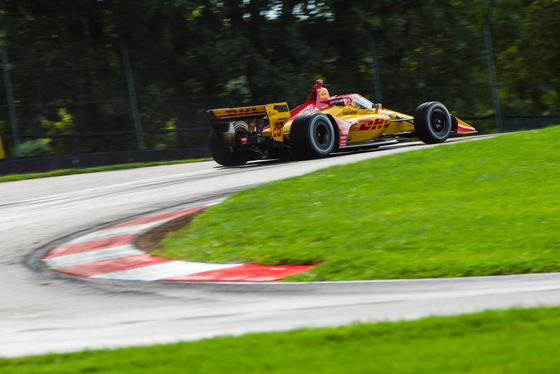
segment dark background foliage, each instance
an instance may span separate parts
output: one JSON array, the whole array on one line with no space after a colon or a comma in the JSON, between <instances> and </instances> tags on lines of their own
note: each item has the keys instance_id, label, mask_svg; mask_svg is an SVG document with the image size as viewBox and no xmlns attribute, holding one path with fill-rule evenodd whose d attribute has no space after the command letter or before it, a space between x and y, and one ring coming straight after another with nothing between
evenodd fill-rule
<instances>
[{"instance_id":1,"label":"dark background foliage","mask_svg":"<svg viewBox=\"0 0 560 374\"><path fill-rule=\"evenodd\" d=\"M458 0L305 0L0 0L0 43L10 64L2 64L3 74L0 81L0 134L10 157L14 155L7 89L12 89L24 156L35 155L113 151L138 149L126 71L132 74L146 149L162 149L205 146L207 137L205 110L212 108L286 101L293 107L305 100L316 79L323 78L332 95L358 91L373 101L380 100L389 108L410 113L423 101L440 100L460 117L483 117L495 114L487 52L491 52L496 67L497 89L505 130L536 127L559 119L541 118L510 118L560 115L559 70L560 1L554 0L531 1L509 0L463 2ZM472 122L482 132L496 131L496 122L491 118ZM493 52L485 42L484 25L490 32ZM5 77L8 72L13 84L9 88Z\"/></svg>"}]
</instances>

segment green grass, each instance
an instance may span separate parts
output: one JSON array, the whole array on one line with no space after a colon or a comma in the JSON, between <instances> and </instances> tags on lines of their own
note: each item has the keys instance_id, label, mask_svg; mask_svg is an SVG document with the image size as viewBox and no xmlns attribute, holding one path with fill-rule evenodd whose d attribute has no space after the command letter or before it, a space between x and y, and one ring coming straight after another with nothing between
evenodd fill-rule
<instances>
[{"instance_id":1,"label":"green grass","mask_svg":"<svg viewBox=\"0 0 560 374\"><path fill-rule=\"evenodd\" d=\"M0 183L23 180L69 175L91 173L105 171L120 170L154 166L171 165L207 161L212 160L209 158L203 158L201 159L194 159L170 161L149 162L141 163L142 162L97 167L78 169L60 169L55 171L35 173L15 174L0 176Z\"/></svg>"},{"instance_id":2,"label":"green grass","mask_svg":"<svg viewBox=\"0 0 560 374\"><path fill-rule=\"evenodd\" d=\"M354 164L335 167L241 192L202 214L187 228L170 235L163 243L165 248L157 254L172 258L222 263L253 262L267 265L290 264L319 264L315 269L286 279L293 281L355 280L378 279L471 276L560 271L560 162L558 156L560 141L560 125L542 130L509 134L489 139L457 143L369 160Z\"/></svg>"},{"instance_id":3,"label":"green grass","mask_svg":"<svg viewBox=\"0 0 560 374\"><path fill-rule=\"evenodd\" d=\"M323 374L390 373L560 373L560 356L557 348L560 344L560 307L538 309L494 311L451 317L432 317L419 320L392 323L358 324L343 327L299 330L287 333L268 333L210 339L197 342L174 344L149 347L50 355L12 359L0 359L0 373L55 373L59 374L100 373L108 374L115 373L190 373L234 374L239 373L319 373Z\"/></svg>"}]
</instances>

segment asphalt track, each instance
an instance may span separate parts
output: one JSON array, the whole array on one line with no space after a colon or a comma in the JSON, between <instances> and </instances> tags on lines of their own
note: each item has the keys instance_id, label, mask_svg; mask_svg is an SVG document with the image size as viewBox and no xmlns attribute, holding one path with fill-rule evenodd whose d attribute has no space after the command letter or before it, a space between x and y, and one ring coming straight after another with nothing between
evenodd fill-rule
<instances>
[{"instance_id":1,"label":"asphalt track","mask_svg":"<svg viewBox=\"0 0 560 374\"><path fill-rule=\"evenodd\" d=\"M25 355L192 340L218 335L336 325L357 321L411 319L429 315L444 315L498 308L560 304L560 274L548 274L471 278L298 284L264 283L136 282L78 278L55 273L46 269L39 259L52 247L100 228L146 214L227 195L242 189L275 180L303 174L326 167L427 146L415 144L403 144L381 150L331 157L327 159L292 163L262 162L239 168L223 168L212 162L147 168L5 183L0 184L0 357L12 357Z\"/></svg>"}]
</instances>

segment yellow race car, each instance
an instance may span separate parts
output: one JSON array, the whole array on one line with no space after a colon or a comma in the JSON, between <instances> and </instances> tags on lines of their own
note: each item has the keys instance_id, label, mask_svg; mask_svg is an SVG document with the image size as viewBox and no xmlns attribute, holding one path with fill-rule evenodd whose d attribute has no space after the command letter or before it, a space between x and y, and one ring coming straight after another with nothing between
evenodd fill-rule
<instances>
[{"instance_id":1,"label":"yellow race car","mask_svg":"<svg viewBox=\"0 0 560 374\"><path fill-rule=\"evenodd\" d=\"M463 121L451 115L445 106L439 102L426 102L417 107L414 116L398 113L371 102L357 93L335 96L331 96L319 79L306 102L290 111L287 103L275 103L256 106L207 110L207 114L212 128L209 143L212 156L217 163L226 166L242 165L250 160L278 158L292 156L300 159L326 157L332 152L349 150L354 148L377 147L383 145L397 143L398 139L416 137L425 143L442 143L453 133L463 134L477 132L474 128Z\"/></svg>"}]
</instances>

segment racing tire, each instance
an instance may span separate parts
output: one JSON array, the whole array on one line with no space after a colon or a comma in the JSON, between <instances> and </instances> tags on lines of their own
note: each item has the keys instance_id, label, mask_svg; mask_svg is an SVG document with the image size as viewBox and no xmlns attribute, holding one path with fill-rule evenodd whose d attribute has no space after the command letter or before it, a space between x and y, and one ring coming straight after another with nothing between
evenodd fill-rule
<instances>
[{"instance_id":1,"label":"racing tire","mask_svg":"<svg viewBox=\"0 0 560 374\"><path fill-rule=\"evenodd\" d=\"M329 117L321 113L307 115L303 115L296 118L291 127L291 141L294 155L298 158L321 158L326 157L334 150L337 139L335 128L329 118Z\"/></svg>"},{"instance_id":2,"label":"racing tire","mask_svg":"<svg viewBox=\"0 0 560 374\"><path fill-rule=\"evenodd\" d=\"M432 144L441 143L447 140L452 130L453 124L452 118L445 106L439 102L434 101L421 104L416 110L414 114L414 126L417 137L423 142L427 144Z\"/></svg>"},{"instance_id":3,"label":"racing tire","mask_svg":"<svg viewBox=\"0 0 560 374\"><path fill-rule=\"evenodd\" d=\"M239 166L245 164L249 160L249 156L247 152L239 151L235 151L229 146L220 141L215 131L210 131L209 144L210 151L211 155L216 162L221 165L226 166Z\"/></svg>"}]
</instances>

